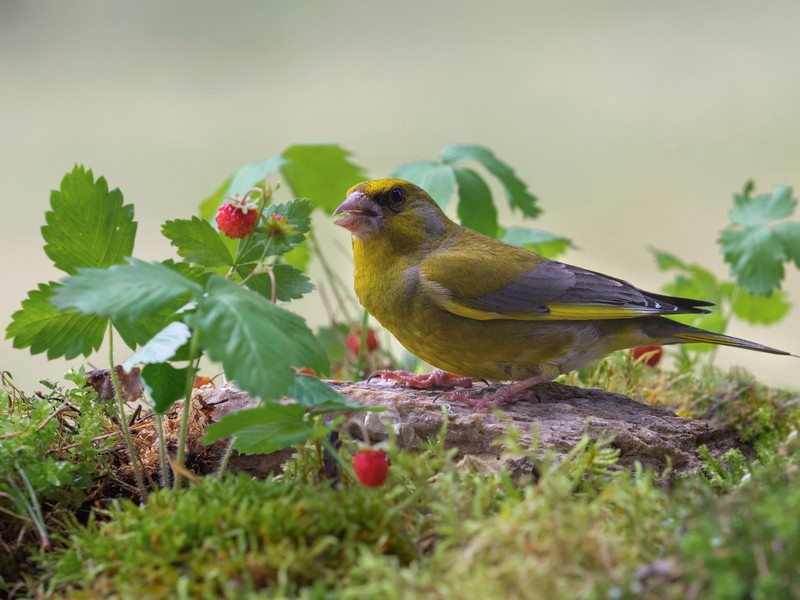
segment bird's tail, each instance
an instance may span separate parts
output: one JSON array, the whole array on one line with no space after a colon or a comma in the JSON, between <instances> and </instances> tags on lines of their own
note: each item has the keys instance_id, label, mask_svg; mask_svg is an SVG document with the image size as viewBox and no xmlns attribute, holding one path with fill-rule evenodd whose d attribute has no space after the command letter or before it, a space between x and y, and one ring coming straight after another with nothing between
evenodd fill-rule
<instances>
[{"instance_id":1,"label":"bird's tail","mask_svg":"<svg viewBox=\"0 0 800 600\"><path fill-rule=\"evenodd\" d=\"M786 355L795 356L788 352L763 345L743 339L707 331L687 326L687 330L672 333L672 338L678 338L678 343L685 342L693 342L706 343L743 348L761 352L769 353L779 355Z\"/></svg>"}]
</instances>

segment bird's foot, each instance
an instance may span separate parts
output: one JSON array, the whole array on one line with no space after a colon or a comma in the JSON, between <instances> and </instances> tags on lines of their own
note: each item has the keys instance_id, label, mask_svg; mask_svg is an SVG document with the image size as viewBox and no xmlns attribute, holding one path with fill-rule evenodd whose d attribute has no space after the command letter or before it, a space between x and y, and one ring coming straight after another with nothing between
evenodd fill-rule
<instances>
[{"instance_id":1,"label":"bird's foot","mask_svg":"<svg viewBox=\"0 0 800 600\"><path fill-rule=\"evenodd\" d=\"M538 375L505 386L494 392L483 395L471 394L456 392L449 394L451 400L465 403L473 407L478 411L484 410L491 406L513 403L526 400L531 400L535 395L535 390L532 389L535 385L545 380L542 376Z\"/></svg>"},{"instance_id":2,"label":"bird's foot","mask_svg":"<svg viewBox=\"0 0 800 600\"><path fill-rule=\"evenodd\" d=\"M400 385L415 389L445 388L452 389L457 387L468 388L472 387L472 378L458 375L437 369L429 373L423 374L414 374L406 371L398 370L379 370L371 374L368 380L375 376L379 376L384 379L396 380Z\"/></svg>"}]
</instances>

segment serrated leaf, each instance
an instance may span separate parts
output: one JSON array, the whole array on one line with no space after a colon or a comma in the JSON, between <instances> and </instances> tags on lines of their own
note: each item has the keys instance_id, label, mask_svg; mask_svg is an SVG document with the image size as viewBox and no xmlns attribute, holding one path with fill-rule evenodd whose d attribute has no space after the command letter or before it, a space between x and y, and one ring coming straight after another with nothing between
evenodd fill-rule
<instances>
[{"instance_id":1,"label":"serrated leaf","mask_svg":"<svg viewBox=\"0 0 800 600\"><path fill-rule=\"evenodd\" d=\"M195 217L188 219L171 220L164 223L162 230L163 235L168 238L177 249L177 253L188 262L209 267L216 267L229 266L233 264L233 257L219 234L208 221Z\"/></svg>"},{"instance_id":2,"label":"serrated leaf","mask_svg":"<svg viewBox=\"0 0 800 600\"><path fill-rule=\"evenodd\" d=\"M346 360L348 356L348 352L346 346L346 339L350 330L346 324L335 324L330 326L322 326L318 328L316 336L319 342L325 351L329 359L333 363L340 363Z\"/></svg>"},{"instance_id":3,"label":"serrated leaf","mask_svg":"<svg viewBox=\"0 0 800 600\"><path fill-rule=\"evenodd\" d=\"M171 268L158 263L149 263L131 258L127 265L117 265L104 269L83 269L77 274L65 278L52 297L52 303L60 311L75 310L84 314L131 320L154 314L181 298L188 300L191 294L199 294L203 289Z\"/></svg>"},{"instance_id":4,"label":"serrated leaf","mask_svg":"<svg viewBox=\"0 0 800 600\"><path fill-rule=\"evenodd\" d=\"M32 355L46 352L48 360L59 357L70 359L80 355L88 356L99 348L105 336L108 321L105 317L87 316L75 313L58 312L51 302L54 291L61 286L57 283L51 282L47 284L40 284L37 289L28 293L28 298L22 302L22 308L14 313L6 331L6 338L13 338L13 347L18 348L29 348Z\"/></svg>"},{"instance_id":5,"label":"serrated leaf","mask_svg":"<svg viewBox=\"0 0 800 600\"><path fill-rule=\"evenodd\" d=\"M287 203L267 206L263 215L262 222L269 223L269 219L274 216L281 216L288 227L286 235L271 232L270 225L260 226L251 243L245 250L244 255L238 258L237 264L245 264L259 261L265 256L279 255L287 252L305 240L305 235L310 229L312 207L308 200L298 199ZM265 245L269 244L269 248Z\"/></svg>"},{"instance_id":6,"label":"serrated leaf","mask_svg":"<svg viewBox=\"0 0 800 600\"><path fill-rule=\"evenodd\" d=\"M306 407L296 404L280 404L270 403L265 406L236 412L225 416L217 423L210 425L207 429L204 442L208 444L232 435L236 436L235 448L240 452L246 454L265 454L304 442L314 436L322 436L327 432L327 428L316 428L304 419Z\"/></svg>"},{"instance_id":7,"label":"serrated leaf","mask_svg":"<svg viewBox=\"0 0 800 600\"><path fill-rule=\"evenodd\" d=\"M792 198L792 188L788 186L776 186L771 194L763 194L752 198L747 195L735 195L734 200L735 207L729 211L729 220L745 227L755 227L763 225L770 221L792 216L798 201Z\"/></svg>"},{"instance_id":8,"label":"serrated leaf","mask_svg":"<svg viewBox=\"0 0 800 600\"><path fill-rule=\"evenodd\" d=\"M497 237L498 231L497 211L492 199L491 191L478 173L471 169L457 166L454 170L458 189L459 202L457 208L457 216L462 226L468 227L491 237Z\"/></svg>"},{"instance_id":9,"label":"serrated leaf","mask_svg":"<svg viewBox=\"0 0 800 600\"><path fill-rule=\"evenodd\" d=\"M783 263L787 257L782 241L771 233L767 227L760 227L741 230L725 230L721 232L719 239L725 261L730 264L730 273L736 277L738 284L750 293L761 295L767 295L775 289L779 288L784 275Z\"/></svg>"},{"instance_id":10,"label":"serrated leaf","mask_svg":"<svg viewBox=\"0 0 800 600\"><path fill-rule=\"evenodd\" d=\"M773 226L774 233L781 242L785 250L787 257L793 261L798 268L800 268L800 223L794 222L784 222Z\"/></svg>"},{"instance_id":11,"label":"serrated leaf","mask_svg":"<svg viewBox=\"0 0 800 600\"><path fill-rule=\"evenodd\" d=\"M234 175L224 196L244 195L251 188L261 186L267 178L280 172L287 160L281 155L274 155L263 160L246 164L239 169ZM220 205L218 203L214 210Z\"/></svg>"},{"instance_id":12,"label":"serrated leaf","mask_svg":"<svg viewBox=\"0 0 800 600\"><path fill-rule=\"evenodd\" d=\"M203 346L211 359L221 363L228 376L253 395L266 400L279 398L286 394L295 379L292 367L308 367L321 374L327 373L328 367L324 353L301 317L272 304L257 293L243 288L219 276L212 275L209 280L207 293L198 300L197 312L185 317L188 325L200 333Z\"/></svg>"},{"instance_id":13,"label":"serrated leaf","mask_svg":"<svg viewBox=\"0 0 800 600\"><path fill-rule=\"evenodd\" d=\"M731 300L734 314L739 318L752 324L767 325L779 322L787 315L791 307L786 294L782 291L774 292L769 297L750 294L740 288Z\"/></svg>"},{"instance_id":14,"label":"serrated leaf","mask_svg":"<svg viewBox=\"0 0 800 600\"><path fill-rule=\"evenodd\" d=\"M452 167L431 160L422 160L406 163L398 166L391 172L390 176L408 181L423 188L435 201L445 211L456 189L456 179Z\"/></svg>"},{"instance_id":15,"label":"serrated leaf","mask_svg":"<svg viewBox=\"0 0 800 600\"><path fill-rule=\"evenodd\" d=\"M165 362L173 358L178 350L191 338L192 332L185 323L177 321L169 324L124 362L123 368L129 372L133 366L140 364L152 364Z\"/></svg>"},{"instance_id":16,"label":"serrated leaf","mask_svg":"<svg viewBox=\"0 0 800 600\"><path fill-rule=\"evenodd\" d=\"M573 243L570 239L552 233L537 229L524 227L513 226L506 229L500 238L504 242L522 247L552 259L562 254L567 250L575 247Z\"/></svg>"},{"instance_id":17,"label":"serrated leaf","mask_svg":"<svg viewBox=\"0 0 800 600\"><path fill-rule=\"evenodd\" d=\"M233 175L231 175L213 192L200 203L198 210L199 215L201 219L209 221L215 217L218 207L222 204L225 199L226 194L233 180Z\"/></svg>"},{"instance_id":18,"label":"serrated leaf","mask_svg":"<svg viewBox=\"0 0 800 600\"><path fill-rule=\"evenodd\" d=\"M332 213L344 198L347 190L354 185L366 179L362 169L349 161L350 153L337 145L293 145L284 150L282 156L286 161L281 168L285 180L297 197L309 199L313 206Z\"/></svg>"},{"instance_id":19,"label":"serrated leaf","mask_svg":"<svg viewBox=\"0 0 800 600\"><path fill-rule=\"evenodd\" d=\"M297 269L287 264L274 264L272 269L276 284L276 297L278 301L286 302L293 299L298 299L316 288L309 278ZM268 273L260 273L247 279L246 286L268 299L272 298L272 281ZM245 265L236 270L243 279L247 278L254 269L254 265Z\"/></svg>"},{"instance_id":20,"label":"serrated leaf","mask_svg":"<svg viewBox=\"0 0 800 600\"><path fill-rule=\"evenodd\" d=\"M123 262L125 258L132 254L137 226L133 219L134 209L132 205L123 205L123 194L117 189L109 191L105 178L101 177L95 181L91 170L86 171L82 166L77 166L64 177L59 190L52 191L50 199L51 210L46 213L46 224L42 229L42 235L46 243L44 249L57 268L69 274L75 273L79 268L100 268Z\"/></svg>"},{"instance_id":21,"label":"serrated leaf","mask_svg":"<svg viewBox=\"0 0 800 600\"><path fill-rule=\"evenodd\" d=\"M473 160L479 163L497 178L504 187L509 204L514 208L518 209L526 216L534 218L541 214L541 210L537 205L537 198L527 191L527 186L522 180L518 178L511 167L497 158L491 150L482 146L467 144L454 144L443 147L440 157L445 164L456 165L469 160Z\"/></svg>"},{"instance_id":22,"label":"serrated leaf","mask_svg":"<svg viewBox=\"0 0 800 600\"><path fill-rule=\"evenodd\" d=\"M363 406L350 402L326 383L315 377L303 374L296 374L294 384L287 395L301 405L308 407L321 407L341 409L351 408L352 409L363 410Z\"/></svg>"},{"instance_id":23,"label":"serrated leaf","mask_svg":"<svg viewBox=\"0 0 800 600\"><path fill-rule=\"evenodd\" d=\"M190 367L176 368L167 363L146 364L142 370L141 375L146 387L148 395L152 402L154 411L158 414L165 414L175 402L184 397Z\"/></svg>"}]
</instances>

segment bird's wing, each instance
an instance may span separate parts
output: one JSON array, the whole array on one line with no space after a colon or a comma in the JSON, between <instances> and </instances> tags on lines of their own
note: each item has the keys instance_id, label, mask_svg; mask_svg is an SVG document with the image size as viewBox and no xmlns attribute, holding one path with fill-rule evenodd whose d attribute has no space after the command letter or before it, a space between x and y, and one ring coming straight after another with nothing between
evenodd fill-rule
<instances>
[{"instance_id":1,"label":"bird's wing","mask_svg":"<svg viewBox=\"0 0 800 600\"><path fill-rule=\"evenodd\" d=\"M422 264L419 275L419 291L451 313L479 320L502 319L531 320L584 320L629 318L641 316L704 313L709 311L697 307L714 305L707 302L660 295L642 291L622 280L555 261L541 260L527 268L509 264L509 256L485 254L476 256L472 253L443 252L430 254Z\"/></svg>"}]
</instances>

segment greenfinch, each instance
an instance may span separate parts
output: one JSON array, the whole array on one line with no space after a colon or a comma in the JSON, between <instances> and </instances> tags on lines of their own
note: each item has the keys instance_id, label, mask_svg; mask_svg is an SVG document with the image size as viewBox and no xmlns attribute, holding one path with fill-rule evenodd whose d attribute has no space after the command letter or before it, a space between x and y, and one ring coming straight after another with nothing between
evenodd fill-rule
<instances>
[{"instance_id":1,"label":"greenfinch","mask_svg":"<svg viewBox=\"0 0 800 600\"><path fill-rule=\"evenodd\" d=\"M713 303L646 292L618 278L547 259L539 254L501 242L451 221L422 188L401 179L379 179L355 185L333 215L342 215L334 222L351 232L354 259L354 287L361 305L417 357L446 372L490 380L512 380L517 382L498 392L489 402L509 402L533 385L590 363L616 350L641 346L705 342L783 355L789 353L745 340L710 332L669 320L662 315L707 313ZM390 375L410 385L463 384L464 378L452 378L440 373L428 377Z\"/></svg>"}]
</instances>

